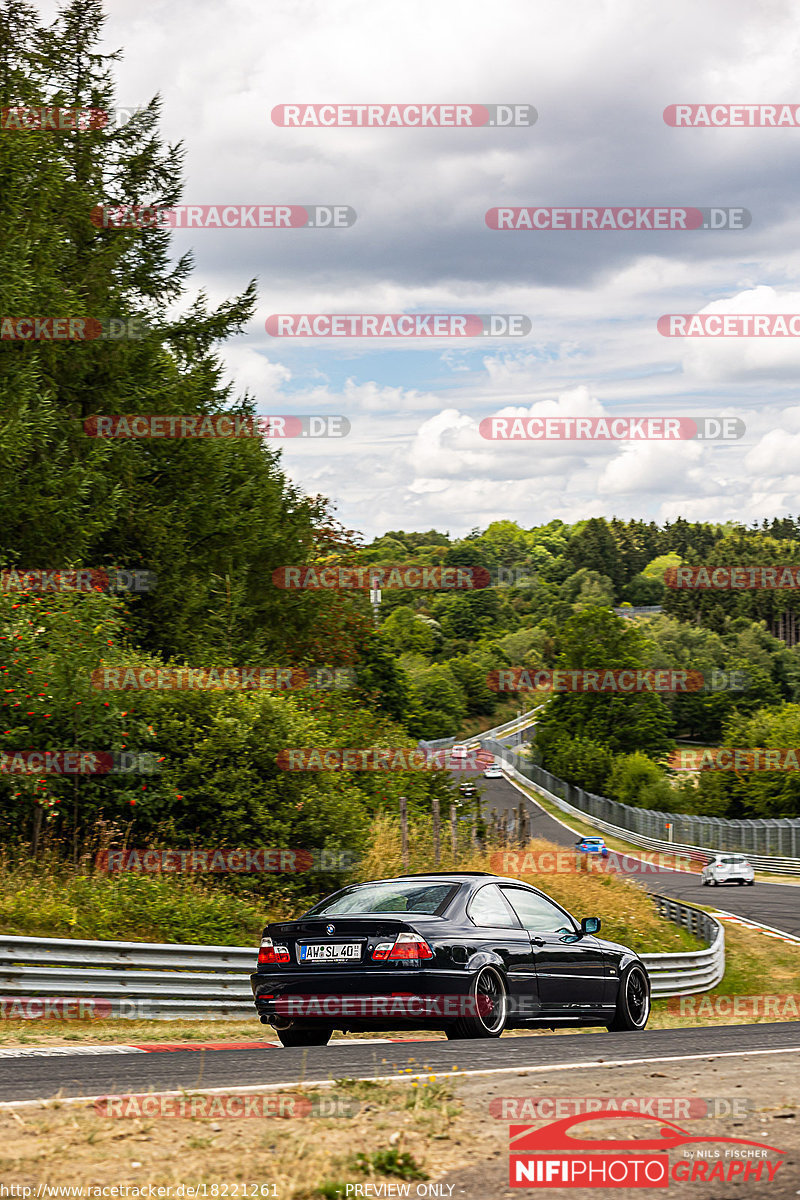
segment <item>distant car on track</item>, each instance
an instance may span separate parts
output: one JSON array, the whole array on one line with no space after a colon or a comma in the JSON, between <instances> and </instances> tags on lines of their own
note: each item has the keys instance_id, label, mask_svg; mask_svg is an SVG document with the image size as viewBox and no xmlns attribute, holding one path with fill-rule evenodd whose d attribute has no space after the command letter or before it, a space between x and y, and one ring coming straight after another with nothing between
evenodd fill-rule
<instances>
[{"instance_id":1,"label":"distant car on track","mask_svg":"<svg viewBox=\"0 0 800 1200\"><path fill-rule=\"evenodd\" d=\"M747 860L744 855L719 853L714 855L702 870L701 877L703 886L718 886L722 884L734 883L751 886L754 884L754 870Z\"/></svg>"},{"instance_id":2,"label":"distant car on track","mask_svg":"<svg viewBox=\"0 0 800 1200\"><path fill-rule=\"evenodd\" d=\"M609 851L603 839L599 837L584 837L575 843L577 851L589 854L599 854L604 857L608 857Z\"/></svg>"},{"instance_id":3,"label":"distant car on track","mask_svg":"<svg viewBox=\"0 0 800 1200\"><path fill-rule=\"evenodd\" d=\"M503 772L501 767L499 764L495 763L488 766L483 773L484 778L491 779L503 779Z\"/></svg>"},{"instance_id":4,"label":"distant car on track","mask_svg":"<svg viewBox=\"0 0 800 1200\"><path fill-rule=\"evenodd\" d=\"M261 1023L272 1023L283 1046L326 1045L334 1029L352 1032L442 1028L449 1039L498 1038L506 1028L601 1026L617 1031L644 1029L650 1013L650 980L644 963L630 948L599 938L600 918L590 916L578 921L540 890L515 879L479 872L437 872L353 884L331 895L296 920L271 922L263 931L257 969L250 979Z\"/></svg>"}]
</instances>

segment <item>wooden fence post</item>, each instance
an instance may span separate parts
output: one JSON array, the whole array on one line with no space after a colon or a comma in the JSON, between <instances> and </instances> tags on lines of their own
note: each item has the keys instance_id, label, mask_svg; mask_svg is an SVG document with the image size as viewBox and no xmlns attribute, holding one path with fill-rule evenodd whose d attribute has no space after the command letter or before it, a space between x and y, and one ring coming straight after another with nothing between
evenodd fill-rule
<instances>
[{"instance_id":1,"label":"wooden fence post","mask_svg":"<svg viewBox=\"0 0 800 1200\"><path fill-rule=\"evenodd\" d=\"M440 802L438 797L432 797L432 804L433 826L433 840L434 860L437 868L440 864Z\"/></svg>"},{"instance_id":2,"label":"wooden fence post","mask_svg":"<svg viewBox=\"0 0 800 1200\"><path fill-rule=\"evenodd\" d=\"M405 796L400 796L399 800L402 844L402 857L404 870L408 872L409 864L408 820L407 813L407 800Z\"/></svg>"}]
</instances>

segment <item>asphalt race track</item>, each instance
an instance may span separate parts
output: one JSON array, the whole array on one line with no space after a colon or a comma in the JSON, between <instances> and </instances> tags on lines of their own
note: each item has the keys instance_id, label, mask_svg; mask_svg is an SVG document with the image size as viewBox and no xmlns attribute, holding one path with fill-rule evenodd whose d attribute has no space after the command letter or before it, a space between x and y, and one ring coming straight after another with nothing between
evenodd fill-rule
<instances>
[{"instance_id":1,"label":"asphalt race track","mask_svg":"<svg viewBox=\"0 0 800 1200\"><path fill-rule=\"evenodd\" d=\"M332 1043L329 1047L176 1051L124 1055L100 1053L87 1058L67 1055L0 1059L0 1102L135 1093L160 1091L258 1087L332 1081L343 1078L381 1078L412 1070L400 1078L411 1079L415 1072L445 1074L453 1070L516 1073L545 1068L545 1079L551 1070L566 1064L597 1064L691 1056L705 1058L718 1054L737 1057L754 1052L800 1053L800 1022L645 1031L641 1033L596 1033L519 1037L463 1043L438 1041L397 1043Z\"/></svg>"},{"instance_id":2,"label":"asphalt race track","mask_svg":"<svg viewBox=\"0 0 800 1200\"><path fill-rule=\"evenodd\" d=\"M730 885L713 888L703 888L698 874L660 869L657 874L645 870L627 872L629 878L638 878L649 891L676 898L683 901L713 907L800 936L800 885L755 883L753 887ZM481 778L481 771L458 772L459 780L471 775L482 792L482 810L485 817L494 810L501 814L516 809L522 799L527 800L530 813L532 835L572 848L577 839L561 824L519 791L507 780ZM564 820L569 824L569 818L565 813ZM579 916L600 914L574 914Z\"/></svg>"}]
</instances>

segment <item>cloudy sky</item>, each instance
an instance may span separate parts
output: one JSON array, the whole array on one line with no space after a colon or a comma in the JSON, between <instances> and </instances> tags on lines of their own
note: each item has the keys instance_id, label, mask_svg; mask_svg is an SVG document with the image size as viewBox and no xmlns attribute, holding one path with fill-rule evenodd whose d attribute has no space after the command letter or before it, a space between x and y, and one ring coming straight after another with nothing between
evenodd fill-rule
<instances>
[{"instance_id":1,"label":"cloudy sky","mask_svg":"<svg viewBox=\"0 0 800 1200\"><path fill-rule=\"evenodd\" d=\"M657 319L666 312L800 313L798 175L800 128L671 128L661 114L673 103L800 103L797 71L800 11L787 2L724 0L643 4L627 0L498 0L493 6L471 0L268 0L113 0L107 25L107 48L123 47L117 102L136 106L162 94L164 138L186 143L186 204L351 204L359 218L350 229L183 231L174 235L176 253L191 246L197 262L194 284L220 302L257 276L260 304L246 335L228 342L222 353L233 381L256 396L260 413L345 413L353 428L345 440L286 443L284 467L305 490L330 496L342 521L371 537L392 528L445 530L456 536L505 517L529 526L558 517L569 522L592 515L749 521L799 511L800 400L796 387L800 339L669 339L658 334ZM737 415L747 426L736 443L488 442L477 434L480 419L502 411L539 414ZM268 336L263 322L274 313L401 313L523 313L533 322L528 337L462 340L282 339ZM486 227L484 213L495 206L741 206L753 215L744 231L495 232ZM277 103L529 103L539 112L532 128L281 129L270 118Z\"/></svg>"}]
</instances>

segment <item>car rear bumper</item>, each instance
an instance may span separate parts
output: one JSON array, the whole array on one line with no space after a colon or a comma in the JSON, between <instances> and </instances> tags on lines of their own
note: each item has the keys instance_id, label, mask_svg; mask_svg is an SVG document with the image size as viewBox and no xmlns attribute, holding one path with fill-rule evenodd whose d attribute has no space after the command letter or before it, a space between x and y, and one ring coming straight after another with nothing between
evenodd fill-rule
<instances>
[{"instance_id":1,"label":"car rear bumper","mask_svg":"<svg viewBox=\"0 0 800 1200\"><path fill-rule=\"evenodd\" d=\"M428 970L378 970L331 971L327 970L283 971L279 974L256 972L250 976L256 1010L262 1020L283 1025L293 1021L306 1025L318 1024L353 1030L377 1030L389 1028L441 1028L449 1022L469 1014L471 975L466 971Z\"/></svg>"}]
</instances>

